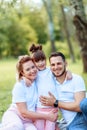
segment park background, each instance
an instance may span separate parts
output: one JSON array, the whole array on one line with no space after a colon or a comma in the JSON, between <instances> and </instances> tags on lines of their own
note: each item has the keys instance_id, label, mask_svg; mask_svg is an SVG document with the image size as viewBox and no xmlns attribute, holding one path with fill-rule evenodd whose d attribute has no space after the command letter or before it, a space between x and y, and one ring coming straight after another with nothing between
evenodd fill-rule
<instances>
[{"instance_id":1,"label":"park background","mask_svg":"<svg viewBox=\"0 0 87 130\"><path fill-rule=\"evenodd\" d=\"M4 0L0 0L0 120L4 112L9 106L11 102L11 91L16 81L16 70L15 66L19 55L29 54L28 48L32 43L41 44L46 55L47 59L47 64L49 67L49 63L48 58L51 52L56 51L60 51L64 53L67 59L68 63L68 67L66 68L70 70L70 71L81 75L83 78L87 88L87 23L86 19L87 15L87 1L85 0L53 0Z\"/></svg>"}]
</instances>

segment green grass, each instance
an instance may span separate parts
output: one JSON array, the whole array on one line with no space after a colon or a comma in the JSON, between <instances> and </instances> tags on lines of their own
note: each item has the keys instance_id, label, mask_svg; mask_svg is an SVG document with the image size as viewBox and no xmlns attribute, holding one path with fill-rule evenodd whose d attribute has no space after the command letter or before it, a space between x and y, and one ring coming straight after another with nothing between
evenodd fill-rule
<instances>
[{"instance_id":1,"label":"green grass","mask_svg":"<svg viewBox=\"0 0 87 130\"><path fill-rule=\"evenodd\" d=\"M9 106L11 102L11 91L16 80L15 79L16 75L16 71L15 67L16 63L17 60L12 59L8 59L6 60L0 60L0 120L2 116L2 115L4 112ZM87 74L82 73L82 65L81 61L77 61L76 63L71 63L71 62L69 59L68 62L69 63L67 69L68 69L72 72L82 75L82 76L84 79L86 85L87 87L87 80L86 80L87 78Z\"/></svg>"},{"instance_id":2,"label":"green grass","mask_svg":"<svg viewBox=\"0 0 87 130\"><path fill-rule=\"evenodd\" d=\"M16 72L15 69L16 71L15 66L16 60L1 60L0 63L0 120L3 113L8 107L11 102L11 91L15 82L15 76Z\"/></svg>"}]
</instances>

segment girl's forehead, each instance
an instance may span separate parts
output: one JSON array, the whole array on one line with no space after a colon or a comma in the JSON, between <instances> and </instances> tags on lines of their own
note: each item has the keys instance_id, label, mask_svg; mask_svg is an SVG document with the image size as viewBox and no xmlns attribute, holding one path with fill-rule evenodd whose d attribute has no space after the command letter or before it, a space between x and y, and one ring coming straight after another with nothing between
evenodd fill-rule
<instances>
[{"instance_id":1,"label":"girl's forehead","mask_svg":"<svg viewBox=\"0 0 87 130\"><path fill-rule=\"evenodd\" d=\"M40 62L41 61L42 62L47 60L44 59L38 59L40 60L35 60L35 62Z\"/></svg>"}]
</instances>

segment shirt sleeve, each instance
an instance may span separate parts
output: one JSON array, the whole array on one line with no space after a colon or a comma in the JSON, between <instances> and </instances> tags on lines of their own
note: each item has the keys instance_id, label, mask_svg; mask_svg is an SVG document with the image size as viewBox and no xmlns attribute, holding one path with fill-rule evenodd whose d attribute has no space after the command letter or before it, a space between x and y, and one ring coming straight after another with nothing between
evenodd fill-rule
<instances>
[{"instance_id":1,"label":"shirt sleeve","mask_svg":"<svg viewBox=\"0 0 87 130\"><path fill-rule=\"evenodd\" d=\"M19 82L17 82L14 87L12 93L12 102L15 103L22 102L26 102L26 98L25 94L26 96L25 87Z\"/></svg>"},{"instance_id":2,"label":"shirt sleeve","mask_svg":"<svg viewBox=\"0 0 87 130\"><path fill-rule=\"evenodd\" d=\"M75 87L74 92L85 91L86 91L86 89L84 81L82 77L78 75L76 78L75 85L74 89Z\"/></svg>"}]
</instances>

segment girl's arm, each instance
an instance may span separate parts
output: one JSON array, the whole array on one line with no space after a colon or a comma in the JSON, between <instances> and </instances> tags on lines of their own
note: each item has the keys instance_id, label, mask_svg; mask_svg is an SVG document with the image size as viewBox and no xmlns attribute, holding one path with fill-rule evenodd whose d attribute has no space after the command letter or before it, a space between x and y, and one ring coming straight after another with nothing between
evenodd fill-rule
<instances>
[{"instance_id":1,"label":"girl's arm","mask_svg":"<svg viewBox=\"0 0 87 130\"><path fill-rule=\"evenodd\" d=\"M32 83L30 80L25 77L22 77L25 82L26 86L30 86Z\"/></svg>"},{"instance_id":2,"label":"girl's arm","mask_svg":"<svg viewBox=\"0 0 87 130\"><path fill-rule=\"evenodd\" d=\"M72 79L72 75L71 71L67 70L66 74L66 78L67 80L71 80Z\"/></svg>"}]
</instances>

